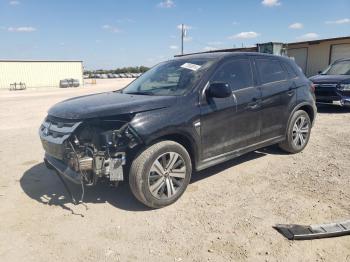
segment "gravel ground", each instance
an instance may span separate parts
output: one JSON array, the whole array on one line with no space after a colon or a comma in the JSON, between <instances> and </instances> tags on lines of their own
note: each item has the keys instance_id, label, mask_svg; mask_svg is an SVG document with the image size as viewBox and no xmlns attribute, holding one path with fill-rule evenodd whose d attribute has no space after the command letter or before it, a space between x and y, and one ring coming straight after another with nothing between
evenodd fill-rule
<instances>
[{"instance_id":1,"label":"gravel ground","mask_svg":"<svg viewBox=\"0 0 350 262\"><path fill-rule=\"evenodd\" d=\"M350 236L329 239L293 242L285 239L271 227L278 223L298 223L303 224L320 223L350 219L350 110L336 107L324 107L320 108L308 147L302 153L295 155L285 154L275 146L256 151L236 159L193 175L191 184L177 203L159 210L150 210L138 203L131 194L126 183L116 188L101 186L87 190L85 199L86 205L75 206L71 204L60 182L53 172L46 169L42 163L43 152L38 135L38 128L49 107L57 102L70 97L116 89L125 85L128 80L100 80L97 85L74 89L43 89L12 92L0 91L0 163L2 167L0 177L0 261L293 261L350 261Z\"/></svg>"}]
</instances>

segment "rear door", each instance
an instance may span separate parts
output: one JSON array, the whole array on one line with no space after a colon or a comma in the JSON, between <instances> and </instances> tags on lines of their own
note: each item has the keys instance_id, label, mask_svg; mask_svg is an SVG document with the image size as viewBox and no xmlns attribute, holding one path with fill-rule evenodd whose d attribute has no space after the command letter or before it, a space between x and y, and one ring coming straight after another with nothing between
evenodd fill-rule
<instances>
[{"instance_id":1,"label":"rear door","mask_svg":"<svg viewBox=\"0 0 350 262\"><path fill-rule=\"evenodd\" d=\"M296 86L292 78L288 74L287 69L282 64L278 58L268 57L256 57L255 62L256 70L259 77L259 85L262 93L261 110L261 141L263 141L280 136L285 135L285 123L289 116L291 104L294 104L296 100Z\"/></svg>"},{"instance_id":2,"label":"rear door","mask_svg":"<svg viewBox=\"0 0 350 262\"><path fill-rule=\"evenodd\" d=\"M259 125L260 121L258 104L260 97L260 92L254 85L251 63L248 58L243 57L231 59L220 66L218 68L210 79L208 85L212 82L223 82L229 84L232 90L232 96L225 98L212 98L204 95L201 102L201 124L202 154L203 159L211 158L246 146L258 137L260 133Z\"/></svg>"}]
</instances>

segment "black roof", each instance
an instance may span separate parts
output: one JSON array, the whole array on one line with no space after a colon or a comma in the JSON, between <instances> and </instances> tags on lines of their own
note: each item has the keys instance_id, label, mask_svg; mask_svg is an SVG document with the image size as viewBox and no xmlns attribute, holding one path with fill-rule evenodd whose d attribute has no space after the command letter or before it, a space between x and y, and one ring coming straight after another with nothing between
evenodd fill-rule
<instances>
[{"instance_id":1,"label":"black roof","mask_svg":"<svg viewBox=\"0 0 350 262\"><path fill-rule=\"evenodd\" d=\"M282 58L282 56L278 56L270 54L254 52L205 52L201 53L185 54L183 55L175 56L176 59L186 59L190 58L209 59L220 59L225 57L229 57L243 55L253 56L272 57L277 57Z\"/></svg>"}]
</instances>

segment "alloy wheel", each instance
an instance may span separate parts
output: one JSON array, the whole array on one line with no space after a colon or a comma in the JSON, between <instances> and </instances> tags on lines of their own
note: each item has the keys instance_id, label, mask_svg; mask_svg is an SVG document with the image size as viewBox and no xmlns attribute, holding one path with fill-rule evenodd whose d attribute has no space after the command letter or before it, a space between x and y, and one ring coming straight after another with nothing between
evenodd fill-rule
<instances>
[{"instance_id":1,"label":"alloy wheel","mask_svg":"<svg viewBox=\"0 0 350 262\"><path fill-rule=\"evenodd\" d=\"M175 152L168 152L163 154L155 160L151 167L148 178L148 184L151 194L155 197L159 199L165 199L173 197L179 190L183 186L186 175L186 165L184 160L181 155Z\"/></svg>"},{"instance_id":2,"label":"alloy wheel","mask_svg":"<svg viewBox=\"0 0 350 262\"><path fill-rule=\"evenodd\" d=\"M307 142L310 130L309 123L305 117L304 116L300 116L295 122L294 127L293 125L292 135L293 143L299 148L303 147Z\"/></svg>"}]
</instances>

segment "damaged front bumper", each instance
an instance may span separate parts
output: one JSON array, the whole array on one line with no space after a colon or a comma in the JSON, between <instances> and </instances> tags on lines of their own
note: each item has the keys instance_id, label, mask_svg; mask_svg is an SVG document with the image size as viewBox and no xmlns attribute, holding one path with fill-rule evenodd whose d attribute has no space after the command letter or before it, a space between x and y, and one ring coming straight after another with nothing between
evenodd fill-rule
<instances>
[{"instance_id":1,"label":"damaged front bumper","mask_svg":"<svg viewBox=\"0 0 350 262\"><path fill-rule=\"evenodd\" d=\"M124 180L123 166L126 164L126 158L125 147L120 146L122 140L126 140L130 145L133 141L133 135L127 131L128 124L117 130L105 131L98 130L100 132L94 130L92 142L81 140L79 136L88 126L81 121L77 122L47 117L39 129L39 134L45 153L44 161L47 167L54 170L59 174L75 184L85 183L87 185L94 185L101 178L106 178L114 182Z\"/></svg>"},{"instance_id":2,"label":"damaged front bumper","mask_svg":"<svg viewBox=\"0 0 350 262\"><path fill-rule=\"evenodd\" d=\"M76 184L81 184L81 182L82 178L80 173L76 172L73 170L67 165L64 162L57 159L45 153L44 162L47 168L51 169L57 172L61 175L68 179L70 181Z\"/></svg>"},{"instance_id":3,"label":"damaged front bumper","mask_svg":"<svg viewBox=\"0 0 350 262\"><path fill-rule=\"evenodd\" d=\"M76 184L81 184L81 182L83 178L80 172L77 172L71 169L67 164L60 160L53 157L48 154L45 154L44 161L46 167L55 171L66 178L70 181ZM110 181L123 181L124 179L123 169L123 165L125 165L125 158L122 153L121 155L120 153L121 158L117 158L112 161L112 166L110 172Z\"/></svg>"}]
</instances>

